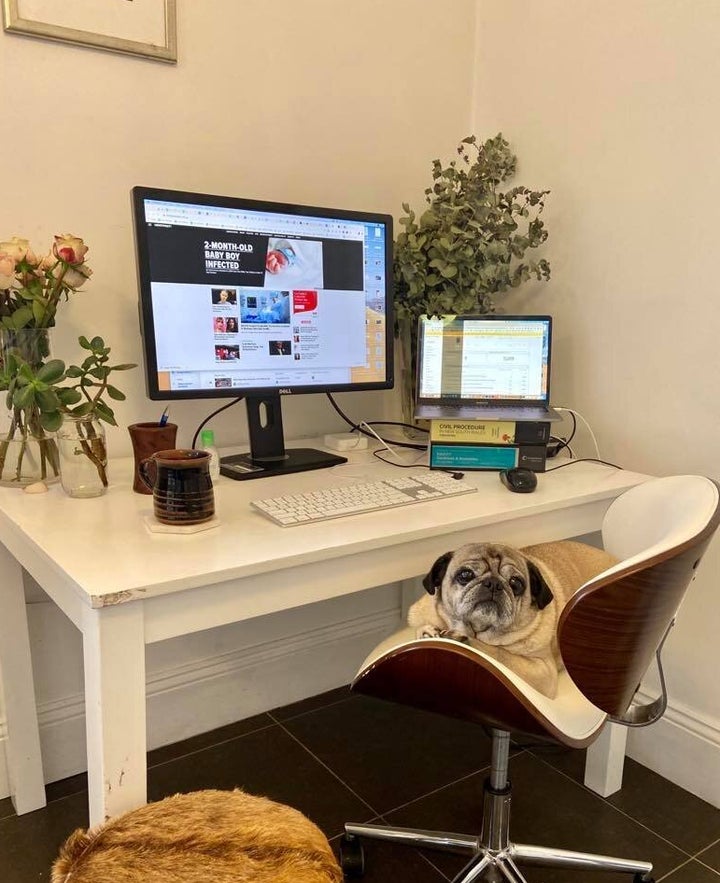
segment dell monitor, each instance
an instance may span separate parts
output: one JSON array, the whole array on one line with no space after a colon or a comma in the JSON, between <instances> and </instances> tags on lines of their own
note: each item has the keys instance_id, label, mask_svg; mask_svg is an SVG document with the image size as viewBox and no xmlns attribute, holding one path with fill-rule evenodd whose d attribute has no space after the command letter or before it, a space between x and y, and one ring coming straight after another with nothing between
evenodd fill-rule
<instances>
[{"instance_id":1,"label":"dell monitor","mask_svg":"<svg viewBox=\"0 0 720 883\"><path fill-rule=\"evenodd\" d=\"M250 453L221 458L221 473L233 478L252 478L331 466L346 459L308 448L285 448L280 398L287 395L385 389L393 387L392 246L392 219L389 215L277 203L141 187L133 188L133 211L138 262L141 325L148 397L165 401L245 397L248 419Z\"/></svg>"}]
</instances>

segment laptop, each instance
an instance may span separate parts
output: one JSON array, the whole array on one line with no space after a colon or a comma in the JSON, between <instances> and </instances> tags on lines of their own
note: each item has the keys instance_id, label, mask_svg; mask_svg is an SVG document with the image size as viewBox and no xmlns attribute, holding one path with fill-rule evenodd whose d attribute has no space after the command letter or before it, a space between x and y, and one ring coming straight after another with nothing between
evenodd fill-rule
<instances>
[{"instance_id":1,"label":"laptop","mask_svg":"<svg viewBox=\"0 0 720 883\"><path fill-rule=\"evenodd\" d=\"M558 421L563 417L549 406L552 321L551 316L514 316L487 314L432 317L420 316L418 338L415 417L423 419L454 419L532 421Z\"/></svg>"}]
</instances>

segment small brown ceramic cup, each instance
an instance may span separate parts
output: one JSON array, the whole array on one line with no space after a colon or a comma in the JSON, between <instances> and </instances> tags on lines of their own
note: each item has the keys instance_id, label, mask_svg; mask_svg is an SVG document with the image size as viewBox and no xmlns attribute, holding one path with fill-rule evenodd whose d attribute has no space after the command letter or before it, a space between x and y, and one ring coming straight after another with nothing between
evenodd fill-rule
<instances>
[{"instance_id":1,"label":"small brown ceramic cup","mask_svg":"<svg viewBox=\"0 0 720 883\"><path fill-rule=\"evenodd\" d=\"M160 523L177 526L198 524L210 520L215 513L213 486L209 471L210 452L191 449L172 449L157 452L140 462L139 471L141 479L152 492L155 517Z\"/></svg>"},{"instance_id":2,"label":"small brown ceramic cup","mask_svg":"<svg viewBox=\"0 0 720 883\"><path fill-rule=\"evenodd\" d=\"M177 431L177 425L172 423L161 424L156 422L144 422L130 425L128 427L133 449L135 468L133 483L133 491L143 494L151 494L152 490L141 479L139 473L139 464L156 452L175 448Z\"/></svg>"}]
</instances>

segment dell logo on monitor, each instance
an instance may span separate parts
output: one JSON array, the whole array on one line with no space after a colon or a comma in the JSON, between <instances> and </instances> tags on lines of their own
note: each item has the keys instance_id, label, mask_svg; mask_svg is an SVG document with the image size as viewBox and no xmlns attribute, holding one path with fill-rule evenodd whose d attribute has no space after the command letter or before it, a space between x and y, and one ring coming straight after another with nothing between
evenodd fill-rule
<instances>
[{"instance_id":1,"label":"dell logo on monitor","mask_svg":"<svg viewBox=\"0 0 720 883\"><path fill-rule=\"evenodd\" d=\"M280 395L285 395L292 394L292 390L289 388L279 388L279 390L278 391Z\"/></svg>"}]
</instances>

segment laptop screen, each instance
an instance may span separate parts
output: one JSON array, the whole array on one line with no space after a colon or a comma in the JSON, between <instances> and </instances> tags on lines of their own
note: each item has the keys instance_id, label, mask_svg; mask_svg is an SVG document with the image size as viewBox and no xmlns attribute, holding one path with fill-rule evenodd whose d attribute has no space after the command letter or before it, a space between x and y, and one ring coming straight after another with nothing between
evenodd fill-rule
<instances>
[{"instance_id":1,"label":"laptop screen","mask_svg":"<svg viewBox=\"0 0 720 883\"><path fill-rule=\"evenodd\" d=\"M420 317L418 333L417 403L477 403L547 405L549 401L549 385L552 319L548 316L506 316L492 315Z\"/></svg>"}]
</instances>

